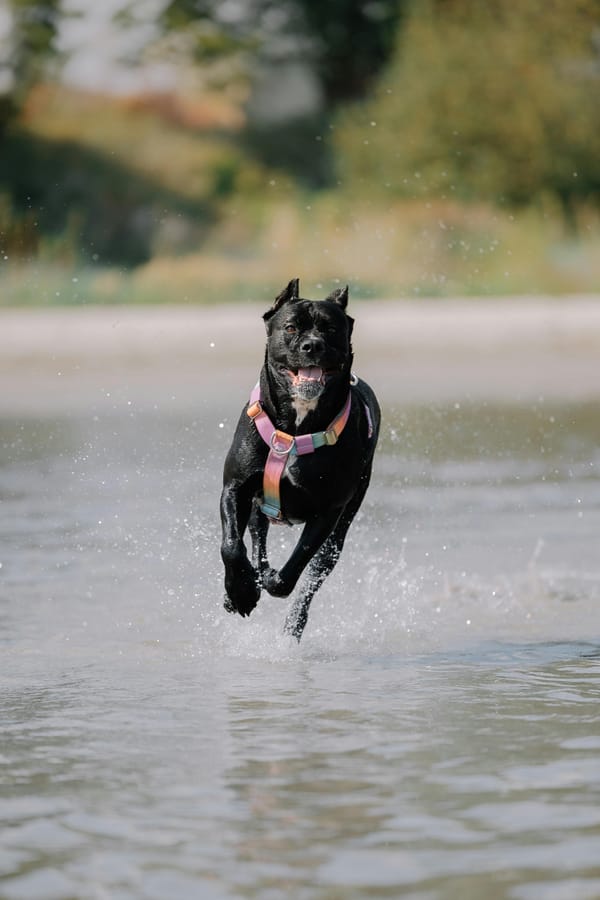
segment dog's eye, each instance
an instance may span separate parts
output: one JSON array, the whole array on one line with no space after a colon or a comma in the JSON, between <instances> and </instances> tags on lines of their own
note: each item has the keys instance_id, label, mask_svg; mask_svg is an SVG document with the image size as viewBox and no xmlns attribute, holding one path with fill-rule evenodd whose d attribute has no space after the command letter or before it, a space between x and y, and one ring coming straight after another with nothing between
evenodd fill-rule
<instances>
[{"instance_id":1,"label":"dog's eye","mask_svg":"<svg viewBox=\"0 0 600 900\"><path fill-rule=\"evenodd\" d=\"M285 326L285 332L289 334L293 334L297 333L297 329L295 326L290 324L290 325Z\"/></svg>"}]
</instances>

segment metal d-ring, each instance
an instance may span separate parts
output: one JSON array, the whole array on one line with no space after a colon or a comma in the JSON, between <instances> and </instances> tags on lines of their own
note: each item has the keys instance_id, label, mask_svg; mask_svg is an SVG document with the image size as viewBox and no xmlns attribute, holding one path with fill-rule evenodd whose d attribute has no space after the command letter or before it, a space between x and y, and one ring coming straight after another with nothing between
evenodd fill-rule
<instances>
[{"instance_id":1,"label":"metal d-ring","mask_svg":"<svg viewBox=\"0 0 600 900\"><path fill-rule=\"evenodd\" d=\"M291 451L294 445L293 439L287 448L281 449L275 446L274 442L277 437L277 432L273 432L271 436L270 443L270 449L277 455L282 457L288 455Z\"/></svg>"},{"instance_id":2,"label":"metal d-ring","mask_svg":"<svg viewBox=\"0 0 600 900\"><path fill-rule=\"evenodd\" d=\"M358 384L359 380L358 376L355 373L351 372L350 379L350 384L351 386L355 386Z\"/></svg>"}]
</instances>

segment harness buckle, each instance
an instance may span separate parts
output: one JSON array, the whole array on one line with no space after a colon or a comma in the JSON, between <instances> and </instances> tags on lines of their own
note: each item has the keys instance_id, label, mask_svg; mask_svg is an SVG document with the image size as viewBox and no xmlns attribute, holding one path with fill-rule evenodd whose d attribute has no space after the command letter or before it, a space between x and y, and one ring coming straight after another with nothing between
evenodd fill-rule
<instances>
[{"instance_id":1,"label":"harness buckle","mask_svg":"<svg viewBox=\"0 0 600 900\"><path fill-rule=\"evenodd\" d=\"M330 429L326 431L325 430L324 435L325 441L327 446L332 446L336 444L338 440L338 436L334 430L335 429Z\"/></svg>"},{"instance_id":2,"label":"harness buckle","mask_svg":"<svg viewBox=\"0 0 600 900\"><path fill-rule=\"evenodd\" d=\"M253 421L262 411L262 407L261 403L257 399L252 405L247 408L247 414Z\"/></svg>"},{"instance_id":3,"label":"harness buckle","mask_svg":"<svg viewBox=\"0 0 600 900\"><path fill-rule=\"evenodd\" d=\"M290 453L294 446L294 437L286 433L276 429L271 436L269 445L272 452L279 456L286 456ZM281 443L277 444L275 442L284 442L282 447ZM286 441L289 443L285 446Z\"/></svg>"}]
</instances>

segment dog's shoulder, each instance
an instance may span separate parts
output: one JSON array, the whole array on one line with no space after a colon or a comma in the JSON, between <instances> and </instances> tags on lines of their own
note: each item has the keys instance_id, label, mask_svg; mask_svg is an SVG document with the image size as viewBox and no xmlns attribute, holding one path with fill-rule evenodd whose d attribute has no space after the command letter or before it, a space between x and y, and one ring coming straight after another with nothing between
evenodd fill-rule
<instances>
[{"instance_id":1,"label":"dog's shoulder","mask_svg":"<svg viewBox=\"0 0 600 900\"><path fill-rule=\"evenodd\" d=\"M232 442L225 459L224 468L224 476L225 480L234 478L239 479L244 479L258 472L262 472L268 449L261 438L251 419L248 415L248 405L245 405L240 414L235 430Z\"/></svg>"}]
</instances>

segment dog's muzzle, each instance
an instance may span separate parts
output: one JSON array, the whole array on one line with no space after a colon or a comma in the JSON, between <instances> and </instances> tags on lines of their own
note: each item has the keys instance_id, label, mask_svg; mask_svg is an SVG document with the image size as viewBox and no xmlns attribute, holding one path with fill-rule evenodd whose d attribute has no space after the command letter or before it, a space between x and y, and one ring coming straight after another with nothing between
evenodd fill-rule
<instances>
[{"instance_id":1,"label":"dog's muzzle","mask_svg":"<svg viewBox=\"0 0 600 900\"><path fill-rule=\"evenodd\" d=\"M321 394L326 382L326 374L322 368L317 366L311 366L307 367L300 367L295 374L292 370L286 370L291 382L291 394L295 397L307 401L315 399Z\"/></svg>"}]
</instances>

